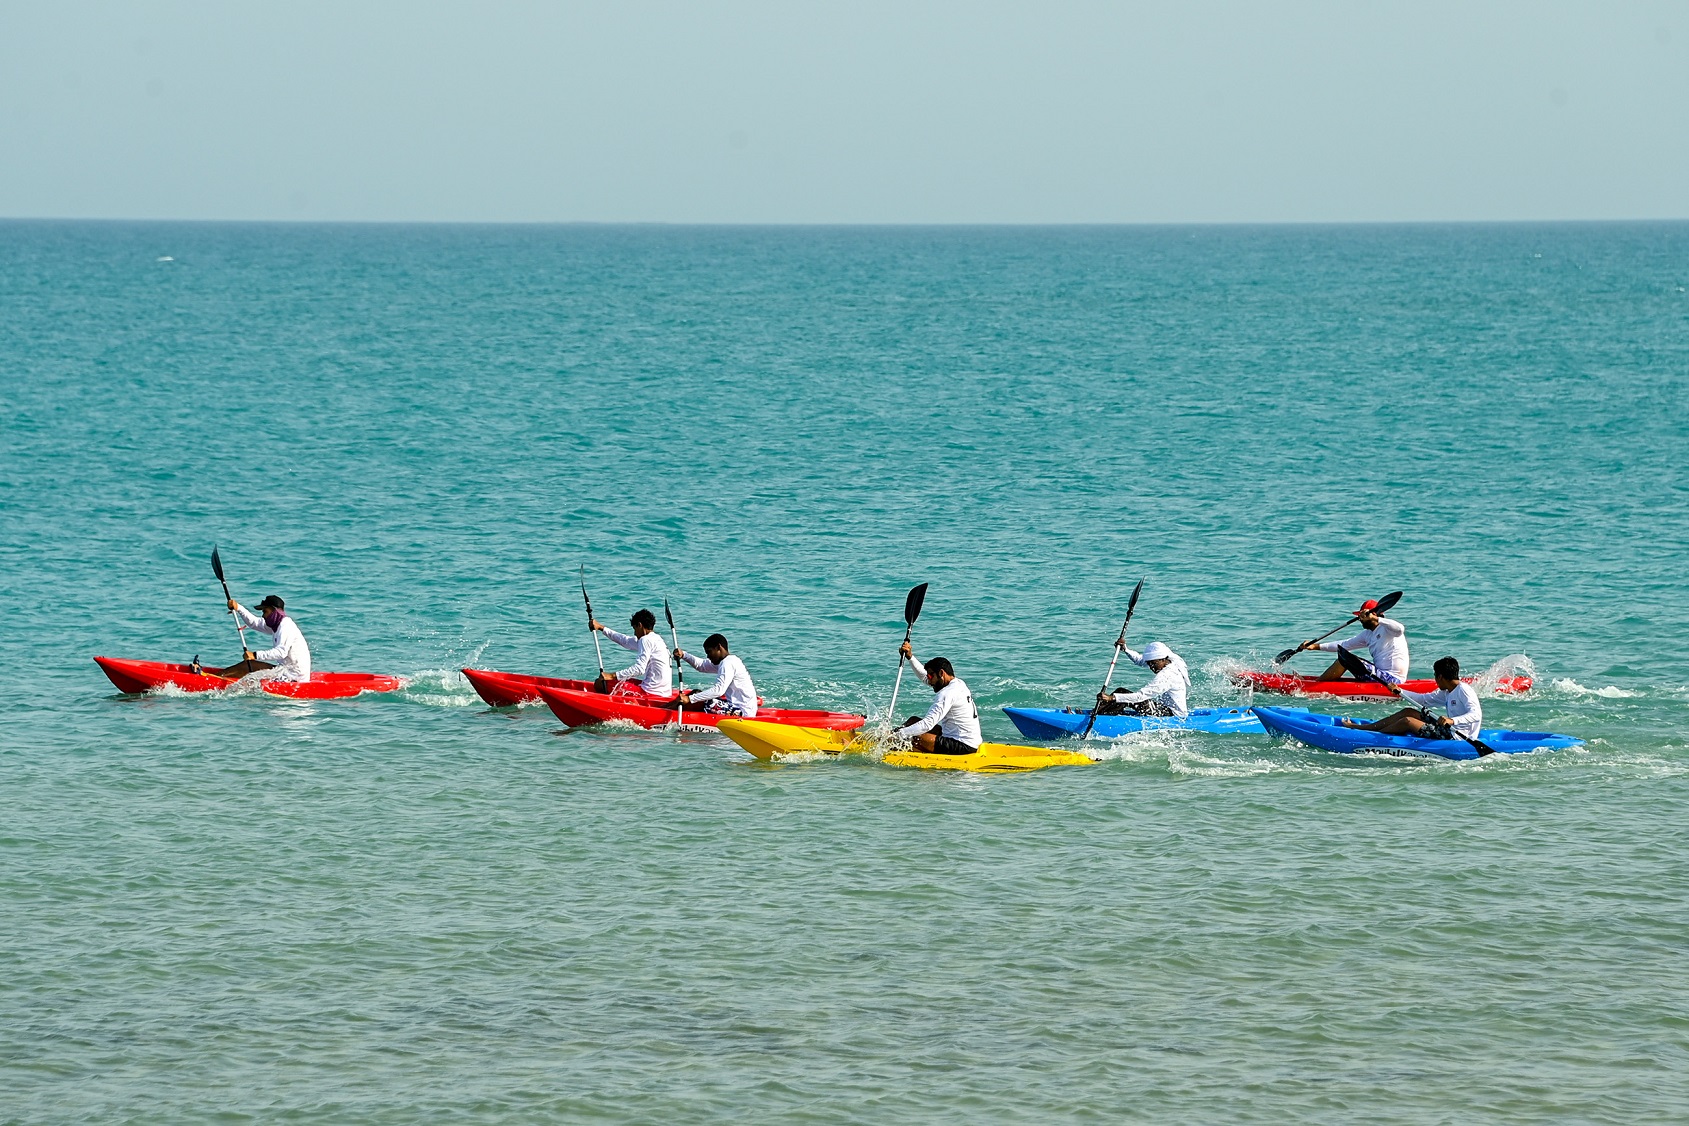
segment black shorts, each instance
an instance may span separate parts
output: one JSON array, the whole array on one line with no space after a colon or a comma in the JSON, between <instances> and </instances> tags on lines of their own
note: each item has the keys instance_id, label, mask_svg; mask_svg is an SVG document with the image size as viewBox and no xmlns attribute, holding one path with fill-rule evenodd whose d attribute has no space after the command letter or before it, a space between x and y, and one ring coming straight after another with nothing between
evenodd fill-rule
<instances>
[{"instance_id":1,"label":"black shorts","mask_svg":"<svg viewBox=\"0 0 1689 1126\"><path fill-rule=\"evenodd\" d=\"M1416 737L1434 740L1454 740L1456 736L1451 725L1446 726L1437 722L1437 718L1430 713L1419 709L1419 717L1423 720L1424 724Z\"/></svg>"},{"instance_id":2,"label":"black shorts","mask_svg":"<svg viewBox=\"0 0 1689 1126\"><path fill-rule=\"evenodd\" d=\"M964 755L976 753L979 748L970 746L959 740L937 733L935 739L935 744L932 753L943 755Z\"/></svg>"},{"instance_id":3,"label":"black shorts","mask_svg":"<svg viewBox=\"0 0 1689 1126\"><path fill-rule=\"evenodd\" d=\"M1132 703L1124 703L1111 700L1098 707L1098 715L1128 715L1162 717L1170 717L1175 714L1170 708L1156 700L1149 700Z\"/></svg>"}]
</instances>

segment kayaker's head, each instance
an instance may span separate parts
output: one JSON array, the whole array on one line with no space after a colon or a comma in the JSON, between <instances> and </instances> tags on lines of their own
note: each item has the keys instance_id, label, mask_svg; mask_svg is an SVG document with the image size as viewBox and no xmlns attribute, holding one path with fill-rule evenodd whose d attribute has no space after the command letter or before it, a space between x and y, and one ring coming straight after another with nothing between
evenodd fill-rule
<instances>
[{"instance_id":1,"label":"kayaker's head","mask_svg":"<svg viewBox=\"0 0 1689 1126\"><path fill-rule=\"evenodd\" d=\"M635 612L630 619L630 623L634 637L642 637L654 631L656 622L653 612L647 609L642 609Z\"/></svg>"},{"instance_id":2,"label":"kayaker's head","mask_svg":"<svg viewBox=\"0 0 1689 1126\"><path fill-rule=\"evenodd\" d=\"M258 604L257 609L262 615L267 628L272 632L276 631L285 615L284 611L285 607L283 599L272 594L267 596Z\"/></svg>"},{"instance_id":3,"label":"kayaker's head","mask_svg":"<svg viewBox=\"0 0 1689 1126\"><path fill-rule=\"evenodd\" d=\"M1146 646L1143 652L1145 663L1152 671L1160 672L1170 664L1173 655L1170 648L1161 642L1155 641Z\"/></svg>"},{"instance_id":4,"label":"kayaker's head","mask_svg":"<svg viewBox=\"0 0 1689 1126\"><path fill-rule=\"evenodd\" d=\"M1460 677L1460 667L1457 659L1452 656L1446 656L1435 661L1433 668L1435 680L1438 687L1445 691L1450 691L1458 686Z\"/></svg>"},{"instance_id":5,"label":"kayaker's head","mask_svg":"<svg viewBox=\"0 0 1689 1126\"><path fill-rule=\"evenodd\" d=\"M1359 609L1354 612L1353 617L1366 629L1376 628L1379 623L1381 616L1378 611L1378 604L1376 600L1368 599Z\"/></svg>"},{"instance_id":6,"label":"kayaker's head","mask_svg":"<svg viewBox=\"0 0 1689 1126\"><path fill-rule=\"evenodd\" d=\"M707 656L712 663L719 664L730 652L727 640L723 635L717 633L709 636L704 642L704 649Z\"/></svg>"},{"instance_id":7,"label":"kayaker's head","mask_svg":"<svg viewBox=\"0 0 1689 1126\"><path fill-rule=\"evenodd\" d=\"M938 657L928 660L925 664L927 682L936 693L955 679L953 667L947 658Z\"/></svg>"}]
</instances>

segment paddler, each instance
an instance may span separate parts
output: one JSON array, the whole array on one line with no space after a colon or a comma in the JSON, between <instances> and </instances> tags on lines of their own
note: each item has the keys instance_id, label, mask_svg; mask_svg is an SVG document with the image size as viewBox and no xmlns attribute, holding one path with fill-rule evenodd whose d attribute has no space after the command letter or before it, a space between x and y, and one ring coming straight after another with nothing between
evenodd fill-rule
<instances>
[{"instance_id":1,"label":"paddler","mask_svg":"<svg viewBox=\"0 0 1689 1126\"><path fill-rule=\"evenodd\" d=\"M1341 720L1342 726L1398 735L1406 735L1432 739L1455 739L1456 733L1477 740L1482 724L1482 707L1472 686L1461 681L1458 659L1447 655L1434 663L1435 691L1422 693L1396 688L1394 693L1420 706L1401 710L1371 723ZM1446 716L1437 716L1428 711L1432 707L1443 707Z\"/></svg>"},{"instance_id":2,"label":"paddler","mask_svg":"<svg viewBox=\"0 0 1689 1126\"><path fill-rule=\"evenodd\" d=\"M618 681L639 681L642 688L649 695L667 697L671 695L671 663L669 653L661 638L655 631L655 616L649 609L642 609L631 615L630 624L633 631L631 636L611 629L594 619L590 623L590 628L601 632L611 641L638 654L634 664L616 673L604 673L597 683L598 691L609 693Z\"/></svg>"},{"instance_id":3,"label":"paddler","mask_svg":"<svg viewBox=\"0 0 1689 1126\"><path fill-rule=\"evenodd\" d=\"M982 742L977 706L966 684L954 675L953 665L945 658L938 657L923 665L914 655L909 641L904 641L899 651L916 673L924 678L935 693L935 700L923 717L910 717L894 734L910 739L915 750L925 753L948 755L975 754Z\"/></svg>"},{"instance_id":4,"label":"paddler","mask_svg":"<svg viewBox=\"0 0 1689 1126\"><path fill-rule=\"evenodd\" d=\"M311 676L311 657L306 641L294 620L286 613L283 599L273 594L266 596L257 606L258 614L248 610L230 597L228 607L245 627L270 635L276 643L270 648L255 652L249 649L243 650L244 663L220 670L205 670L215 674L230 677L239 677L253 671L264 670L266 680L309 681Z\"/></svg>"},{"instance_id":5,"label":"paddler","mask_svg":"<svg viewBox=\"0 0 1689 1126\"><path fill-rule=\"evenodd\" d=\"M1165 644L1155 641L1147 645L1142 654L1125 646L1122 651L1134 664L1151 669L1155 676L1140 690L1135 692L1120 688L1107 697L1099 692L1097 713L1104 715L1176 716L1182 718L1188 715L1187 697L1190 681L1187 664Z\"/></svg>"},{"instance_id":6,"label":"paddler","mask_svg":"<svg viewBox=\"0 0 1689 1126\"><path fill-rule=\"evenodd\" d=\"M1409 668L1409 649L1402 623L1379 614L1377 601L1369 599L1352 615L1363 628L1361 632L1343 641L1318 643L1307 641L1298 646L1298 651L1316 649L1327 652L1366 649L1370 657L1366 663L1374 676L1392 686L1400 684L1407 676ZM1321 676L1320 680L1339 680L1348 673L1339 660L1333 663Z\"/></svg>"},{"instance_id":7,"label":"paddler","mask_svg":"<svg viewBox=\"0 0 1689 1126\"><path fill-rule=\"evenodd\" d=\"M730 653L728 640L717 632L704 640L705 657L701 658L679 649L674 649L674 657L685 662L702 673L717 675L714 684L703 690L681 690L672 706L690 708L701 705L710 713L752 718L757 715L757 693L743 661Z\"/></svg>"}]
</instances>

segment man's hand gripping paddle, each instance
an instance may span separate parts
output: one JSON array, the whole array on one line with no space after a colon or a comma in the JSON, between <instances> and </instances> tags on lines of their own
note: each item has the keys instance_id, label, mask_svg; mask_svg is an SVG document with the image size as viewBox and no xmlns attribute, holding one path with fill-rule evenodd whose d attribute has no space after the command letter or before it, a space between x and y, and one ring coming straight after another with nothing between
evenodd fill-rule
<instances>
[{"instance_id":1,"label":"man's hand gripping paddle","mask_svg":"<svg viewBox=\"0 0 1689 1126\"><path fill-rule=\"evenodd\" d=\"M921 611L929 584L923 583L911 589L907 595L904 616L906 624L905 645L909 642L912 635L912 627ZM896 703L900 688L904 664L902 656L900 652L898 671L890 706L887 715L888 727L893 723L896 711Z\"/></svg>"},{"instance_id":2,"label":"man's hand gripping paddle","mask_svg":"<svg viewBox=\"0 0 1689 1126\"><path fill-rule=\"evenodd\" d=\"M1382 684L1394 697L1401 698L1402 693L1396 686L1385 681L1375 675L1365 663L1350 650L1338 650L1337 658L1344 668L1361 680ZM1468 737L1459 731L1453 728L1451 723L1449 730L1457 737L1472 746L1480 758L1496 753L1493 748L1478 740Z\"/></svg>"},{"instance_id":3,"label":"man's hand gripping paddle","mask_svg":"<svg viewBox=\"0 0 1689 1126\"><path fill-rule=\"evenodd\" d=\"M1140 579L1130 597L1126 616L1116 642L1103 689L1099 693L1099 700L1106 695L1112 683L1112 676L1119 656L1123 648L1128 626L1144 584L1144 580ZM1082 740L1088 737L1094 725L1100 704L1094 705L1085 727L1080 736Z\"/></svg>"},{"instance_id":4,"label":"man's hand gripping paddle","mask_svg":"<svg viewBox=\"0 0 1689 1126\"><path fill-rule=\"evenodd\" d=\"M1283 665L1306 646L1311 646L1345 628L1357 618L1353 614L1343 623L1317 638L1313 639L1302 646L1293 647L1280 652L1273 661L1273 665ZM1381 615L1385 614L1397 604L1403 596L1403 591L1394 591L1377 600L1376 612Z\"/></svg>"}]
</instances>

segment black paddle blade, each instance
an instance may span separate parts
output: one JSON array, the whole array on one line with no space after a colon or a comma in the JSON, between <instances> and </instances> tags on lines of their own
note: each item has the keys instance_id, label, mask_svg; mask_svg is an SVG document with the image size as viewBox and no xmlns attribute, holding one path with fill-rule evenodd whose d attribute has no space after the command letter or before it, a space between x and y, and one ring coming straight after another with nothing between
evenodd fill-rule
<instances>
[{"instance_id":1,"label":"black paddle blade","mask_svg":"<svg viewBox=\"0 0 1689 1126\"><path fill-rule=\"evenodd\" d=\"M1382 683L1352 650L1339 649L1336 654L1337 660L1344 668L1358 679L1369 682Z\"/></svg>"},{"instance_id":2,"label":"black paddle blade","mask_svg":"<svg viewBox=\"0 0 1689 1126\"><path fill-rule=\"evenodd\" d=\"M580 583L583 600L589 619L592 619L593 615L589 597L584 579L584 565L580 565Z\"/></svg>"},{"instance_id":3,"label":"black paddle blade","mask_svg":"<svg viewBox=\"0 0 1689 1126\"><path fill-rule=\"evenodd\" d=\"M922 609L929 584L923 583L910 590L907 596L904 616L907 625L913 626Z\"/></svg>"},{"instance_id":4,"label":"black paddle blade","mask_svg":"<svg viewBox=\"0 0 1689 1126\"><path fill-rule=\"evenodd\" d=\"M665 598L664 604L665 616L672 632L674 631L675 627L674 619L671 612L668 600Z\"/></svg>"},{"instance_id":5,"label":"black paddle blade","mask_svg":"<svg viewBox=\"0 0 1689 1126\"><path fill-rule=\"evenodd\" d=\"M1145 579L1140 579L1136 585L1130 597L1129 602L1127 616L1128 621L1134 611L1137 602L1141 594L1144 584Z\"/></svg>"},{"instance_id":6,"label":"black paddle blade","mask_svg":"<svg viewBox=\"0 0 1689 1126\"><path fill-rule=\"evenodd\" d=\"M1274 659L1273 664L1277 665L1281 665L1288 661L1299 651L1298 648L1293 647L1280 652Z\"/></svg>"},{"instance_id":7,"label":"black paddle blade","mask_svg":"<svg viewBox=\"0 0 1689 1126\"><path fill-rule=\"evenodd\" d=\"M1404 592L1399 590L1389 593L1377 601L1376 612L1381 615L1388 612L1401 600Z\"/></svg>"},{"instance_id":8,"label":"black paddle blade","mask_svg":"<svg viewBox=\"0 0 1689 1126\"><path fill-rule=\"evenodd\" d=\"M211 561L215 576L220 582L226 581L217 546L214 545Z\"/></svg>"}]
</instances>

